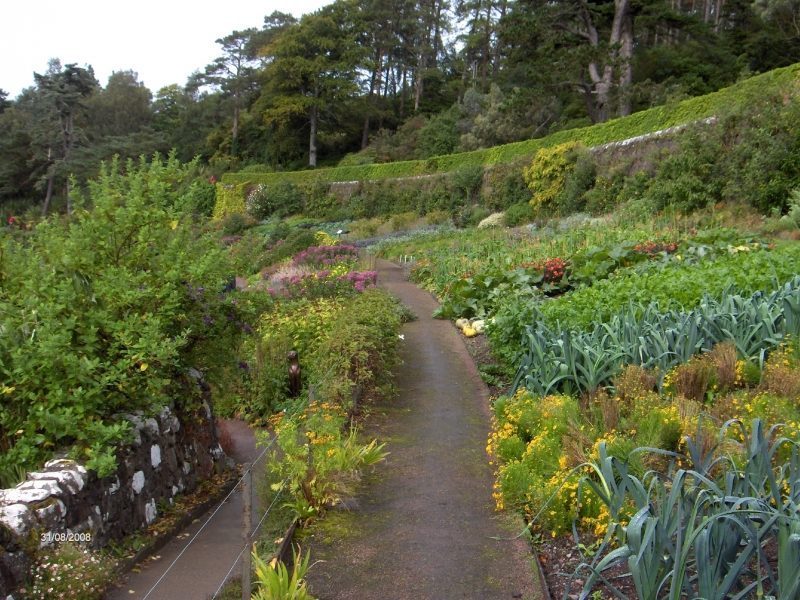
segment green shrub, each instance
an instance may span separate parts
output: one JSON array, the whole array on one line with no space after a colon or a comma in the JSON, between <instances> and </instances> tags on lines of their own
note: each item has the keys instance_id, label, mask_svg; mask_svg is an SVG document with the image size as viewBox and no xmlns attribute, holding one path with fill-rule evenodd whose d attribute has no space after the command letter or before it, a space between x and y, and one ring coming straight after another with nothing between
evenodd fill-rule
<instances>
[{"instance_id":1,"label":"green shrub","mask_svg":"<svg viewBox=\"0 0 800 600\"><path fill-rule=\"evenodd\" d=\"M788 203L788 209L787 213L782 219L791 224L796 228L800 228L800 189L795 189L790 192Z\"/></svg>"},{"instance_id":2,"label":"green shrub","mask_svg":"<svg viewBox=\"0 0 800 600\"><path fill-rule=\"evenodd\" d=\"M195 215L197 217L210 217L213 213L216 200L216 187L212 184L199 179L191 183L187 191L180 198L176 203L176 208L184 212Z\"/></svg>"},{"instance_id":3,"label":"green shrub","mask_svg":"<svg viewBox=\"0 0 800 600\"><path fill-rule=\"evenodd\" d=\"M466 165L457 169L452 173L451 180L454 187L463 197L465 202L475 202L483 181L484 170L482 166L478 165Z\"/></svg>"},{"instance_id":4,"label":"green shrub","mask_svg":"<svg viewBox=\"0 0 800 600\"><path fill-rule=\"evenodd\" d=\"M373 390L383 390L391 381L391 371L397 360L398 335L404 312L401 305L384 291L372 287L351 300L344 309L337 313L335 318L326 329L321 343L317 345L309 361L310 366L309 381L317 389L317 398L350 409L354 393L366 394Z\"/></svg>"},{"instance_id":5,"label":"green shrub","mask_svg":"<svg viewBox=\"0 0 800 600\"><path fill-rule=\"evenodd\" d=\"M244 183L240 184L218 183L216 186L216 199L212 215L214 220L221 220L231 214L241 214L245 212L245 191L248 185Z\"/></svg>"},{"instance_id":6,"label":"green shrub","mask_svg":"<svg viewBox=\"0 0 800 600\"><path fill-rule=\"evenodd\" d=\"M595 183L596 171L596 165L591 153L583 149L578 151L576 161L572 171L566 175L563 188L556 200L559 214L565 215L583 210L586 206L587 200L585 196Z\"/></svg>"},{"instance_id":7,"label":"green shrub","mask_svg":"<svg viewBox=\"0 0 800 600\"><path fill-rule=\"evenodd\" d=\"M529 202L525 202L512 205L504 212L504 221L506 226L510 227L514 227L532 222L536 217L535 211Z\"/></svg>"},{"instance_id":8,"label":"green shrub","mask_svg":"<svg viewBox=\"0 0 800 600\"><path fill-rule=\"evenodd\" d=\"M308 248L316 244L316 238L312 231L305 229L294 229L283 239L279 239L273 243L271 247L267 252L264 262L267 265L274 264L291 257L299 252Z\"/></svg>"},{"instance_id":9,"label":"green shrub","mask_svg":"<svg viewBox=\"0 0 800 600\"><path fill-rule=\"evenodd\" d=\"M419 218L419 216L414 212L403 212L405 213L394 214L389 220L389 225L392 232L403 231L410 229Z\"/></svg>"},{"instance_id":10,"label":"green shrub","mask_svg":"<svg viewBox=\"0 0 800 600\"><path fill-rule=\"evenodd\" d=\"M223 219L222 230L225 235L229 236L233 236L241 234L248 228L249 224L245 215L238 213L233 213L228 215Z\"/></svg>"},{"instance_id":11,"label":"green shrub","mask_svg":"<svg viewBox=\"0 0 800 600\"><path fill-rule=\"evenodd\" d=\"M457 227L462 228L473 227L477 226L480 222L491 214L491 211L487 208L476 205L463 207L456 212L453 217L453 224Z\"/></svg>"},{"instance_id":12,"label":"green shrub","mask_svg":"<svg viewBox=\"0 0 800 600\"><path fill-rule=\"evenodd\" d=\"M533 197L530 202L536 213L543 211L559 212L562 208L559 201L563 196L568 175L573 171L581 153L586 151L579 142L568 142L555 146L541 149L535 154L531 163L523 172L524 178Z\"/></svg>"},{"instance_id":13,"label":"green shrub","mask_svg":"<svg viewBox=\"0 0 800 600\"><path fill-rule=\"evenodd\" d=\"M330 183L321 178L316 178L301 186L301 191L304 198L302 210L303 214L307 216L319 219L325 219L329 217L340 208L339 200L330 193Z\"/></svg>"},{"instance_id":14,"label":"green shrub","mask_svg":"<svg viewBox=\"0 0 800 600\"><path fill-rule=\"evenodd\" d=\"M116 164L104 167L97 180L91 181L81 204L94 206L91 211L77 209L69 221L47 220L31 231L22 244L4 235L0 242L0 331L0 376L3 398L0 429L17 434L3 437L2 462L36 468L54 451L72 447L72 454L103 476L113 471L115 445L126 437L127 425L116 417L119 413L156 410L173 403L187 409L195 408L195 386L180 383L189 367L201 370L211 382L233 360L249 300L234 301L235 294L220 295L223 285L233 273L225 252L211 236L200 236L174 206L175 188L165 184L163 169L173 169L172 181L180 181L180 168L163 164L128 166L124 175Z\"/></svg>"},{"instance_id":15,"label":"green shrub","mask_svg":"<svg viewBox=\"0 0 800 600\"><path fill-rule=\"evenodd\" d=\"M524 179L522 166L515 163L511 165L497 165L487 170L482 191L482 199L487 207L496 211L502 211L515 204L526 202L530 199L530 193Z\"/></svg>"},{"instance_id":16,"label":"green shrub","mask_svg":"<svg viewBox=\"0 0 800 600\"><path fill-rule=\"evenodd\" d=\"M286 181L280 181L270 187L259 183L252 189L248 195L246 203L247 212L255 218L261 220L272 216L281 217L299 213L303 207L303 194L293 183Z\"/></svg>"}]
</instances>

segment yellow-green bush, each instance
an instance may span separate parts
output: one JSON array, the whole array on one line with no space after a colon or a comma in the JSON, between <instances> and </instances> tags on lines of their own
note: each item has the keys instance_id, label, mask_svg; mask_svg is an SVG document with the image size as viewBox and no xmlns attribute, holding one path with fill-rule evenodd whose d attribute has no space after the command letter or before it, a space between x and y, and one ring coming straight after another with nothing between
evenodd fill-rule
<instances>
[{"instance_id":1,"label":"yellow-green bush","mask_svg":"<svg viewBox=\"0 0 800 600\"><path fill-rule=\"evenodd\" d=\"M553 147L540 149L535 155L530 165L523 172L525 181L532 194L530 202L533 207L538 210L552 208L557 208L558 198L562 193L568 176L577 161L580 152L583 147L579 142L567 142Z\"/></svg>"},{"instance_id":2,"label":"yellow-green bush","mask_svg":"<svg viewBox=\"0 0 800 600\"><path fill-rule=\"evenodd\" d=\"M218 183L216 187L216 200L212 217L216 221L221 220L232 214L245 214L245 193L246 183L231 184L229 183Z\"/></svg>"}]
</instances>

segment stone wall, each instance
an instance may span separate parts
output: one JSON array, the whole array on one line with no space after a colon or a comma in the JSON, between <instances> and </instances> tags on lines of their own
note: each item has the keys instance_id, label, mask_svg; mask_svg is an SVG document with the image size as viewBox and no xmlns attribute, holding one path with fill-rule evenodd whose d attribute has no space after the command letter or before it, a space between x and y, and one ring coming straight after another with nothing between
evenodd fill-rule
<instances>
[{"instance_id":1,"label":"stone wall","mask_svg":"<svg viewBox=\"0 0 800 600\"><path fill-rule=\"evenodd\" d=\"M194 490L199 482L228 465L219 443L210 407L206 402L200 414L179 418L169 409L165 409L157 416L123 415L132 424L133 442L118 451L118 468L114 474L101 479L74 461L62 459L48 461L41 471L29 473L26 481L13 488L0 491L0 598L5 598L19 586L31 566L30 550L70 536L96 549L113 540L118 540L154 522L163 504L171 503L176 495Z\"/></svg>"}]
</instances>

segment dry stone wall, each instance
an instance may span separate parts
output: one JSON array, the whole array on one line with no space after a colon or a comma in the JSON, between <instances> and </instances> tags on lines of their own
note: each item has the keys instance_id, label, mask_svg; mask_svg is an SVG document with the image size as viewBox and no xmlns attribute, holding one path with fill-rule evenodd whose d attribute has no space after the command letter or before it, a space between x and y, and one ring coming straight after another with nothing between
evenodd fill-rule
<instances>
[{"instance_id":1,"label":"dry stone wall","mask_svg":"<svg viewBox=\"0 0 800 600\"><path fill-rule=\"evenodd\" d=\"M13 488L0 491L0 598L14 598L13 593L24 580L31 565L31 551L35 548L70 539L94 548L103 547L111 541L120 539L152 523L164 505L172 503L176 495L193 491L199 482L229 465L218 441L210 406L206 402L200 414L179 418L168 408L156 416L123 415L132 424L133 442L118 451L118 468L113 475L101 479L73 460L61 459L49 461L41 471L29 473L26 481Z\"/></svg>"}]
</instances>

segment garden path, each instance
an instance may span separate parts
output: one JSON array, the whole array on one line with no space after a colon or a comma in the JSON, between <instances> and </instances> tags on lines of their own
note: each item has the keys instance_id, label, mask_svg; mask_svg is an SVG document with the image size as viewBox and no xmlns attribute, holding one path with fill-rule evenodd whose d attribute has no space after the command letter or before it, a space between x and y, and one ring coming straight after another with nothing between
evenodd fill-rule
<instances>
[{"instance_id":1,"label":"garden path","mask_svg":"<svg viewBox=\"0 0 800 600\"><path fill-rule=\"evenodd\" d=\"M213 595L242 548L242 494L240 485L222 506L219 511L164 578L151 593L147 595L162 575L205 522L217 505L193 522L154 556L137 566L138 571L128 573L107 595L107 600L142 600L146 596L148 600L203 600ZM225 421L223 425L230 434L232 448L230 454L238 463L251 462L258 456L254 431L244 421ZM231 576L237 577L241 569L237 565ZM258 494L254 494L254 504L258 499Z\"/></svg>"},{"instance_id":2,"label":"garden path","mask_svg":"<svg viewBox=\"0 0 800 600\"><path fill-rule=\"evenodd\" d=\"M378 260L379 284L395 295L415 313L419 319L404 326L401 358L405 361L396 374L399 397L372 405L366 433L386 441L389 456L366 476L351 511L333 511L300 541L304 549L310 548L313 565L307 577L311 592L321 600L423 600L536 598L530 551L523 538L511 540L521 529L520 522L510 516L496 513L491 495L493 478L484 448L489 430L488 391L455 328L449 322L430 318L437 304L431 295L407 281L401 267Z\"/></svg>"}]
</instances>

